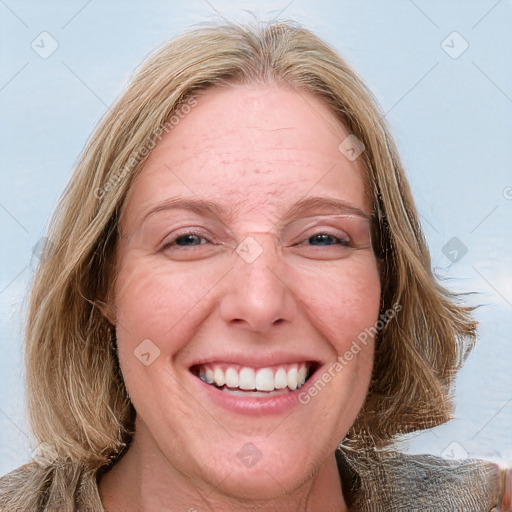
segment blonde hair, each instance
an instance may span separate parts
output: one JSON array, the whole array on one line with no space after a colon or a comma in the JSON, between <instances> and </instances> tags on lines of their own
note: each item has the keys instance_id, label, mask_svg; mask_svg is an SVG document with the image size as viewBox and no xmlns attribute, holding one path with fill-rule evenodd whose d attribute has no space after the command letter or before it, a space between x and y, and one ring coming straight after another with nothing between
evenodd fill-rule
<instances>
[{"instance_id":1,"label":"blonde hair","mask_svg":"<svg viewBox=\"0 0 512 512\"><path fill-rule=\"evenodd\" d=\"M100 307L115 279L114 261L119 215L131 184L160 135L172 128L172 116L203 91L220 84L274 83L312 93L323 100L350 132L365 144L362 155L373 218L372 232L374 247L381 271L383 313L399 303L401 311L378 332L373 375L367 399L345 442L357 447L387 445L399 434L438 425L450 419L450 391L454 376L474 340L475 326L468 308L459 304L456 297L437 283L432 273L429 254L410 191L397 151L373 96L348 64L331 48L308 31L290 23L279 22L249 27L233 24L196 29L165 45L144 63L120 98L116 101L90 139L52 219L48 235L52 247L39 266L31 294L26 335L26 369L29 418L36 441L51 445L61 461L71 461L93 472L105 467L119 456L125 444L130 442L134 413L120 373L110 325Z\"/></svg>"}]
</instances>

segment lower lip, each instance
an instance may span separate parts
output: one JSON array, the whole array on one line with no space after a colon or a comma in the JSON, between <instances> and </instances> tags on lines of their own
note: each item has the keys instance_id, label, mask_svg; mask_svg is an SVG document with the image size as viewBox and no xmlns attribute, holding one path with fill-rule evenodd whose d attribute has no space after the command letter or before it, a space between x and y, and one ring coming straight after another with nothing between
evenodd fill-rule
<instances>
[{"instance_id":1,"label":"lower lip","mask_svg":"<svg viewBox=\"0 0 512 512\"><path fill-rule=\"evenodd\" d=\"M198 387L200 393L204 395L215 404L225 409L241 414L253 415L274 414L281 414L287 412L297 405L303 405L299 400L299 395L308 392L309 387L313 385L315 380L315 374L318 374L318 369L299 389L282 394L269 394L268 397L240 396L225 392L212 385L206 383L196 376L192 375L192 377Z\"/></svg>"}]
</instances>

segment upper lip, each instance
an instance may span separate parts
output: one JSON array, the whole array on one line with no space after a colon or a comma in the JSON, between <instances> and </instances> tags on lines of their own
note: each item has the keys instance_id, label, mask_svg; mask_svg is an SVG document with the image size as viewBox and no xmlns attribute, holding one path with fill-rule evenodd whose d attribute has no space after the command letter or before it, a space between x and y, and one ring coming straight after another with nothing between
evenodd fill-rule
<instances>
[{"instance_id":1,"label":"upper lip","mask_svg":"<svg viewBox=\"0 0 512 512\"><path fill-rule=\"evenodd\" d=\"M254 368L259 368L289 364L308 362L317 364L321 363L318 359L310 354L299 354L296 352L291 353L281 352L277 353L272 353L256 354L250 355L246 353L241 354L233 353L226 353L215 355L211 355L196 359L189 366L190 368L212 363L231 364Z\"/></svg>"}]
</instances>

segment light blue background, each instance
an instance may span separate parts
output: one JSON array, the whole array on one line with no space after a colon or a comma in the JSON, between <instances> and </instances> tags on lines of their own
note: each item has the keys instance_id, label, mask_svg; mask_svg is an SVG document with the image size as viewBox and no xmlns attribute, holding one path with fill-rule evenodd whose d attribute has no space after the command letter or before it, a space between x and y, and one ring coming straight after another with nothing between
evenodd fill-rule
<instances>
[{"instance_id":1,"label":"light blue background","mask_svg":"<svg viewBox=\"0 0 512 512\"><path fill-rule=\"evenodd\" d=\"M478 346L458 378L456 419L444 426L419 435L403 444L406 450L436 454L483 457L512 463L512 281L511 277L512 157L512 6L510 1L428 1L424 0L368 1L254 1L188 0L185 7L177 1L0 1L0 160L1 177L0 200L0 475L28 461L31 451L25 417L22 376L22 330L28 289L35 263L31 250L44 233L46 222L88 136L108 106L120 92L136 65L155 47L199 22L219 19L221 15L233 19L251 19L250 11L264 19L279 18L296 20L332 44L351 63L370 86L383 107L401 152L424 225L434 266L453 290L480 292L467 300L484 305L476 314L481 323ZM44 60L31 47L31 42L46 30L58 43L57 51ZM470 46L457 60L449 56L440 44L455 30ZM453 265L441 250L450 238L457 237L469 251ZM451 35L443 46L455 53L464 42Z\"/></svg>"}]
</instances>

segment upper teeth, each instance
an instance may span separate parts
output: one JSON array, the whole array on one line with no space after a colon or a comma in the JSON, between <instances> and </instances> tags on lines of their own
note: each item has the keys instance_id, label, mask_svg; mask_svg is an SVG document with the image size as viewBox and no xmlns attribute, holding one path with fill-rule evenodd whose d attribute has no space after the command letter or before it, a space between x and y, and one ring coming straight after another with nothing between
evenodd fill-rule
<instances>
[{"instance_id":1,"label":"upper teeth","mask_svg":"<svg viewBox=\"0 0 512 512\"><path fill-rule=\"evenodd\" d=\"M308 374L308 368L306 363L302 363L283 366L261 368L257 369L233 365L223 366L216 364L202 365L199 372L199 376L204 382L221 387L225 385L229 388L238 388L244 390L273 391L288 388L293 391L303 385Z\"/></svg>"}]
</instances>

